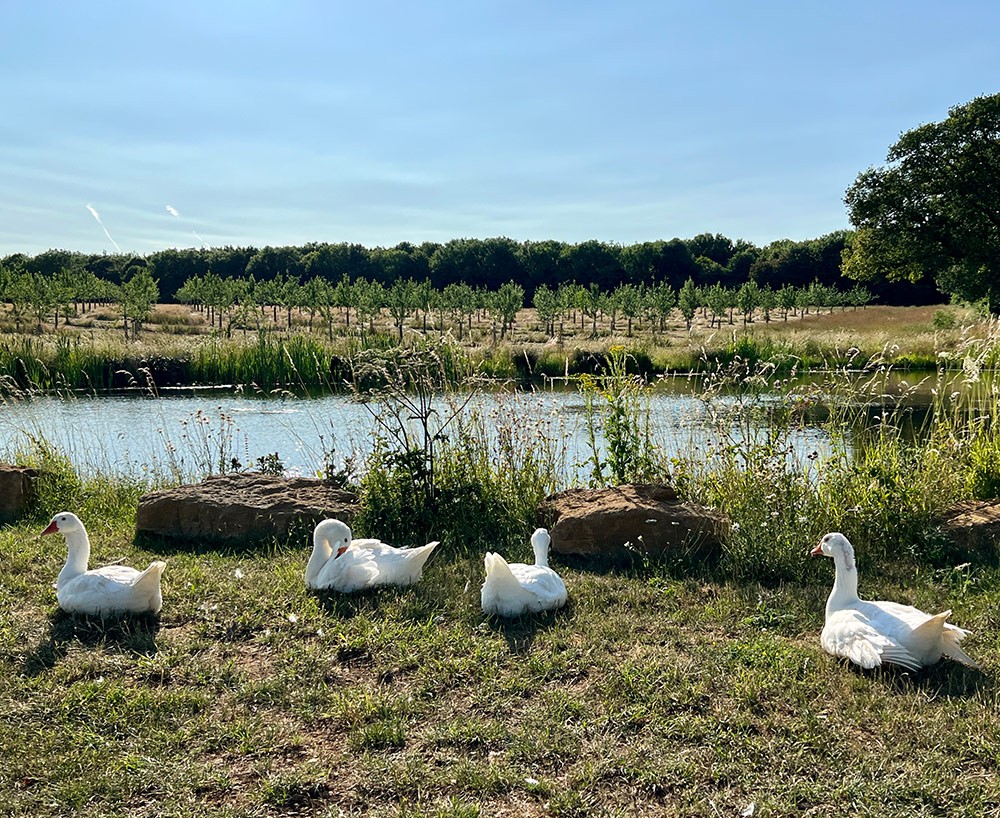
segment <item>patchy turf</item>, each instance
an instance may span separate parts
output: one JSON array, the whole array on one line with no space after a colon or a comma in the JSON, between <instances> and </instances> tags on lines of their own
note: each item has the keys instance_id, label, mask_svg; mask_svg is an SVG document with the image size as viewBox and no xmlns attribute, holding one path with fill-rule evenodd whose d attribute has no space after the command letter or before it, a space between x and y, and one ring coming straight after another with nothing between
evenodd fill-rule
<instances>
[{"instance_id":1,"label":"patchy turf","mask_svg":"<svg viewBox=\"0 0 1000 818\"><path fill-rule=\"evenodd\" d=\"M306 593L302 581L307 545L236 554L219 551L169 555L162 616L104 623L57 613L52 583L65 557L61 545L24 527L0 530L4 578L0 586L0 653L0 802L11 816L449 816L719 816L760 815L983 816L1000 814L998 695L995 680L1000 572L974 568L957 584L952 574L890 564L862 579L862 592L954 612L954 621L974 631L965 646L984 666L979 672L945 662L922 674L854 672L821 652L817 641L833 568L816 559L809 584L768 587L707 576L679 577L656 565L622 571L563 567L571 602L561 612L504 623L486 619L477 608L482 558L435 555L418 586L347 597ZM121 556L138 565L157 556L130 545L130 532L119 525L94 536L94 564Z\"/></svg>"}]
</instances>

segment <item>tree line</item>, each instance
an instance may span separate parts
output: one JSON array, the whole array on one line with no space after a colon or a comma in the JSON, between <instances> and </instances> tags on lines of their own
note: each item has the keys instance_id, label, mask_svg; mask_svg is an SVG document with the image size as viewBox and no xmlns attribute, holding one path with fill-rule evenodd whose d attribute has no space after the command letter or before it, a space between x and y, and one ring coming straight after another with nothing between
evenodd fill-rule
<instances>
[{"instance_id":1,"label":"tree line","mask_svg":"<svg viewBox=\"0 0 1000 818\"><path fill-rule=\"evenodd\" d=\"M354 327L362 336L376 331L376 321L389 314L400 342L407 324L416 318L425 334L429 329L454 331L460 340L485 318L491 323L494 340L506 338L521 309L527 305L524 287L511 280L492 290L458 282L437 290L429 279L396 278L388 287L377 280L344 276L334 284L319 276L302 281L286 275L260 281L250 277L224 278L211 274L190 277L177 292L177 299L205 313L209 324L230 336L234 329L260 329L271 324L293 329L293 317L304 316L309 331L322 326L332 341L336 327ZM873 298L869 289L856 285L846 292L815 280L803 288L784 285L776 290L749 280L738 287L724 287L720 282L700 287L689 277L677 291L665 280L652 285L625 283L607 292L592 283L588 288L575 282L537 286L530 300L541 327L551 337L561 337L571 323L573 331L598 335L598 323L610 323L610 331L632 335L635 324L655 334L662 332L676 307L689 329L699 310L713 327L736 323L737 316L744 326L758 319L768 322L815 310L866 306Z\"/></svg>"},{"instance_id":2,"label":"tree line","mask_svg":"<svg viewBox=\"0 0 1000 818\"><path fill-rule=\"evenodd\" d=\"M21 274L50 280L61 276L96 291L102 281L120 287L145 271L157 285L163 301L175 302L184 283L193 278L250 279L257 281L321 279L333 285L344 279L372 281L389 288L397 280L427 281L437 291L459 284L494 292L510 281L522 287L530 300L538 286L556 287L569 281L607 293L627 284L648 287L663 283L678 291L689 278L699 287L739 288L747 281L778 292L782 287L803 288L814 282L848 292L855 282L842 274L842 254L854 238L847 230L806 241L781 240L762 247L716 234L702 234L693 238L620 245L593 240L575 244L548 240L517 242L509 238L457 239L445 243L401 244L388 248L369 248L353 243L313 243L300 246L251 248L169 249L142 256L86 254L54 249L32 256L13 254L0 259L0 287L6 288ZM870 280L867 285L875 300L890 304L932 303L941 299L933 285L903 281L891 283Z\"/></svg>"}]
</instances>

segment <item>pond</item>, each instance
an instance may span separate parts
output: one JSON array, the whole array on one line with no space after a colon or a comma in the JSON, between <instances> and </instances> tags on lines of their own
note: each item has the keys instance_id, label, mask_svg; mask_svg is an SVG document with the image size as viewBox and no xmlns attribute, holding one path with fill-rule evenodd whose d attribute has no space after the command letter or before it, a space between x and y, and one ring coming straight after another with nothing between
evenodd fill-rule
<instances>
[{"instance_id":1,"label":"pond","mask_svg":"<svg viewBox=\"0 0 1000 818\"><path fill-rule=\"evenodd\" d=\"M275 454L288 472L317 475L329 464L338 469L351 459L362 464L380 430L377 405L363 404L343 393L308 398L287 394L265 395L220 388L95 396L37 396L0 406L0 454L10 459L15 451L30 449L33 440L45 440L67 454L79 470L139 477L166 474L189 479L236 465L253 468L259 460ZM585 398L576 387L554 387L527 392L487 391L435 401L440 418L448 418L451 406L469 399L463 414L477 413L487 436L509 427L518 433L542 435L556 447L567 484L585 480L590 449ZM651 437L669 458L712 443L720 431L701 397L702 387L695 379L667 378L645 394ZM807 418L791 435L792 456L803 458L830 447L819 418ZM724 405L733 399L720 395L714 405ZM740 436L738 426L725 433ZM596 442L604 446L599 429Z\"/></svg>"}]
</instances>

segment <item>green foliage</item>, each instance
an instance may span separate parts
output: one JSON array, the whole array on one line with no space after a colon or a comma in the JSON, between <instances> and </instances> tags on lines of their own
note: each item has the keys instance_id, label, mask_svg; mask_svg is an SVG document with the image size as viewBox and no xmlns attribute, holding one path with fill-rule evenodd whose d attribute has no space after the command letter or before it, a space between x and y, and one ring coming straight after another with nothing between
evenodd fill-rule
<instances>
[{"instance_id":1,"label":"green foliage","mask_svg":"<svg viewBox=\"0 0 1000 818\"><path fill-rule=\"evenodd\" d=\"M933 328L942 330L947 329L953 329L956 325L956 317L954 311L950 310L936 310L933 317Z\"/></svg>"},{"instance_id":2,"label":"green foliage","mask_svg":"<svg viewBox=\"0 0 1000 818\"><path fill-rule=\"evenodd\" d=\"M37 520L47 520L58 511L72 510L85 518L89 517L103 519L109 526L134 520L138 499L148 486L126 475L101 473L82 476L68 455L54 446L50 441L38 436L28 436L24 445L15 453L14 460L17 465L33 467L38 470L37 494L33 507Z\"/></svg>"},{"instance_id":3,"label":"green foliage","mask_svg":"<svg viewBox=\"0 0 1000 818\"><path fill-rule=\"evenodd\" d=\"M642 378L629 372L629 362L635 360L621 346L610 349L603 374L595 376L583 375L580 380L580 388L586 402L587 437L590 451L588 461L591 485L597 487L635 482L648 482L663 478L666 474L650 431L647 385Z\"/></svg>"},{"instance_id":4,"label":"green foliage","mask_svg":"<svg viewBox=\"0 0 1000 818\"><path fill-rule=\"evenodd\" d=\"M883 275L891 280L918 280L929 274L941 290L971 301L986 297L993 311L1000 309L1000 293L997 260L1000 256L996 214L1000 209L1000 195L994 181L1000 174L1000 94L993 94L951 108L945 121L922 125L904 133L888 153L886 166L863 171L845 194L851 221L859 230L846 256L845 273L861 280Z\"/></svg>"},{"instance_id":5,"label":"green foliage","mask_svg":"<svg viewBox=\"0 0 1000 818\"><path fill-rule=\"evenodd\" d=\"M188 364L190 382L214 384L223 383L247 385L253 384L265 390L286 387L306 389L310 387L329 386L330 352L322 343L308 336L296 334L282 337L261 331L254 344L228 343L216 340L198 346L191 355Z\"/></svg>"},{"instance_id":6,"label":"green foliage","mask_svg":"<svg viewBox=\"0 0 1000 818\"><path fill-rule=\"evenodd\" d=\"M376 400L377 445L360 483L362 505L357 528L393 542L424 542L435 539L458 551L526 542L537 504L560 485L561 451L547 419L526 417L522 411L502 411L502 395L488 415L474 404L475 392L437 394L431 381L420 388L412 379L429 375L425 359L409 370L408 390L382 390L370 396Z\"/></svg>"}]
</instances>

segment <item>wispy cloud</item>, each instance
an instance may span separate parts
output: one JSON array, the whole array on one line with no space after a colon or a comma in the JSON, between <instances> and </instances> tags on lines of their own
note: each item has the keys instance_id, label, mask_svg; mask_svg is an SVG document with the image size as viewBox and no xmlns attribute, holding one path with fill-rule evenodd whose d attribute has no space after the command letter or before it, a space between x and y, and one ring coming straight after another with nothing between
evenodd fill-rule
<instances>
[{"instance_id":1,"label":"wispy cloud","mask_svg":"<svg viewBox=\"0 0 1000 818\"><path fill-rule=\"evenodd\" d=\"M167 204L165 207L166 211L176 218L180 218L179 211L171 205ZM192 233L206 249L212 249L210 245L194 230L192 229Z\"/></svg>"},{"instance_id":2,"label":"wispy cloud","mask_svg":"<svg viewBox=\"0 0 1000 818\"><path fill-rule=\"evenodd\" d=\"M117 252L121 253L122 251L119 245L115 241L103 223L97 210L89 202L86 207L104 231L107 237L111 241Z\"/></svg>"}]
</instances>

